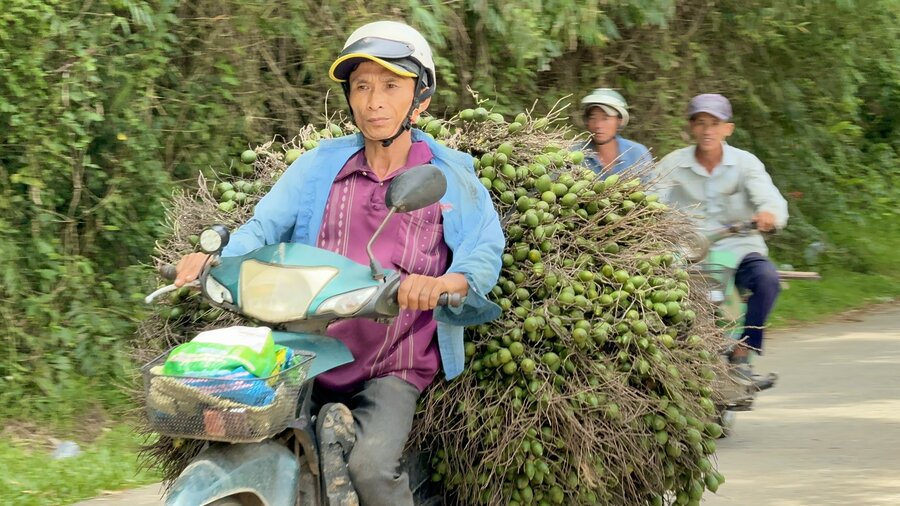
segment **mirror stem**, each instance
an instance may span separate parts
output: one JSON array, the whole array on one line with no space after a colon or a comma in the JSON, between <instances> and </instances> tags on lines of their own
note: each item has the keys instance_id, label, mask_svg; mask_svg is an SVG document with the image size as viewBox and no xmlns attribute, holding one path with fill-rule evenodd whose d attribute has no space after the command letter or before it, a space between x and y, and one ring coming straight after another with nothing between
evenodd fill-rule
<instances>
[{"instance_id":1,"label":"mirror stem","mask_svg":"<svg viewBox=\"0 0 900 506\"><path fill-rule=\"evenodd\" d=\"M380 281L384 279L385 275L382 267L373 254L372 247L375 241L380 234L387 223L396 211L396 207L391 207L388 214L376 230L367 245L366 249L370 262L370 267L373 279Z\"/></svg>"}]
</instances>

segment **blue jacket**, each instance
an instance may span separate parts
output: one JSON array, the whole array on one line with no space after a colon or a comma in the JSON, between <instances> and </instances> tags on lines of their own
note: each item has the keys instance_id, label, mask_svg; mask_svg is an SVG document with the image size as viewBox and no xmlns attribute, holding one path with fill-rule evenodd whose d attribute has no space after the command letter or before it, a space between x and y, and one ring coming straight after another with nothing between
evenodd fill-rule
<instances>
[{"instance_id":1,"label":"blue jacket","mask_svg":"<svg viewBox=\"0 0 900 506\"><path fill-rule=\"evenodd\" d=\"M433 163L442 170L447 179L447 190L441 202L444 238L453 255L448 272L465 274L469 285L469 293L463 305L457 308L436 308L433 316L438 322L437 335L443 369L448 380L463 372L465 360L463 341L463 327L492 320L500 315L501 309L485 297L498 280L505 240L498 216L488 192L475 175L472 156L438 144L434 139L417 129L412 129L413 141L426 141L434 156ZM304 154L289 167L268 193L258 202L252 218L232 234L222 256L242 255L265 245L283 242L295 242L315 246L323 219L326 204L334 178L353 154L364 147L363 137L359 134L321 141L319 147Z\"/></svg>"}]
</instances>

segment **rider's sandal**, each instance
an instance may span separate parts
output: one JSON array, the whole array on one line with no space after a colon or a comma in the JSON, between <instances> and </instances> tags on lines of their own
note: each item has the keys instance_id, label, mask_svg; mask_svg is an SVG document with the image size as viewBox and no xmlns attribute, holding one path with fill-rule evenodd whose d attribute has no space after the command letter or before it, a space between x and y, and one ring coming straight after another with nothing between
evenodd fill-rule
<instances>
[{"instance_id":1,"label":"rider's sandal","mask_svg":"<svg viewBox=\"0 0 900 506\"><path fill-rule=\"evenodd\" d=\"M328 506L359 506L359 501L351 481L346 460L356 441L353 416L349 409L342 403L329 404L322 408L317 423L317 429L320 445L321 466Z\"/></svg>"}]
</instances>

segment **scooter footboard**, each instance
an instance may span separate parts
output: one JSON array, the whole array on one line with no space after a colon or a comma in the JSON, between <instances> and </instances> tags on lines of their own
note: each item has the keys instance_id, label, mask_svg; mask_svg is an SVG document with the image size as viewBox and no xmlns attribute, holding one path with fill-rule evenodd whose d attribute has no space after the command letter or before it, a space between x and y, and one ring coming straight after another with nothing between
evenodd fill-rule
<instances>
[{"instance_id":1,"label":"scooter footboard","mask_svg":"<svg viewBox=\"0 0 900 506\"><path fill-rule=\"evenodd\" d=\"M263 506L293 505L298 484L299 464L293 453L287 447L272 441L249 444L214 444L202 452L190 463L176 480L166 499L166 506L205 506L219 499L238 494L253 497Z\"/></svg>"}]
</instances>

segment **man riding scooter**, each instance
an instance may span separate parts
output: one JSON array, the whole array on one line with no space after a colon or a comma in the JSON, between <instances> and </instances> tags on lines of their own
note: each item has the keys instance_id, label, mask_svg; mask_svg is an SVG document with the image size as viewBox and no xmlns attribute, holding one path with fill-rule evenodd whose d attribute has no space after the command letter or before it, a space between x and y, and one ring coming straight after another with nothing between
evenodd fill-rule
<instances>
[{"instance_id":1,"label":"man riding scooter","mask_svg":"<svg viewBox=\"0 0 900 506\"><path fill-rule=\"evenodd\" d=\"M367 243L389 212L384 200L388 181L412 167L430 162L441 169L454 196L413 212L392 216L371 248L380 265L404 275L397 295L401 313L389 324L363 319L344 320L328 327L327 334L342 341L354 355L355 361L317 376L313 400L320 407L317 425L323 461L331 457L346 459L349 476L325 484L329 487L351 487L363 506L414 504L407 477L398 464L410 432L418 397L442 368L448 380L460 374L464 365L463 326L486 313L499 313L499 309L485 298L499 276L504 239L498 216L488 193L475 176L471 156L442 146L411 125L428 106L436 85L435 68L430 47L420 33L403 23L384 21L367 24L352 33L330 70L330 77L341 84L359 134L326 141L297 159L256 207L253 217L233 234L222 256L236 256L269 244L288 241L312 245L338 253L368 266ZM196 279L208 257L196 252L179 261L176 286ZM437 307L441 293L464 295L461 307Z\"/></svg>"},{"instance_id":2,"label":"man riding scooter","mask_svg":"<svg viewBox=\"0 0 900 506\"><path fill-rule=\"evenodd\" d=\"M657 165L657 185L661 200L693 214L700 228L707 232L729 224L754 221L756 230L746 234L729 236L712 245L714 249L732 252L740 261L734 279L737 288L753 293L748 300L742 337L731 353L730 358L738 377L759 386L767 379L753 374L751 366L753 356L762 350L765 323L780 291L779 277L774 265L767 257L768 249L760 232L768 232L784 227L788 218L787 203L773 183L762 162L749 152L732 147L725 142L734 130L731 105L727 98L718 94L702 94L693 98L688 107L689 128L696 145L677 150L664 157Z\"/></svg>"}]
</instances>

